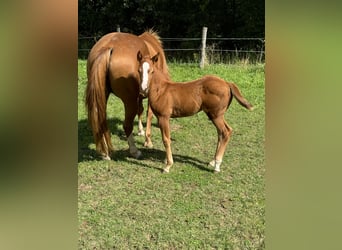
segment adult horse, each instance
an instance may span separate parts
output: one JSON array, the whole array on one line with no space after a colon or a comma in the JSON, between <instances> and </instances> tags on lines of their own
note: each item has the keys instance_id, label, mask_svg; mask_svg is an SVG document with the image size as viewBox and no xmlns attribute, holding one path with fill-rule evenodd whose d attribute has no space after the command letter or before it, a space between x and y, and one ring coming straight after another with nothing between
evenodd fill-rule
<instances>
[{"instance_id":1,"label":"adult horse","mask_svg":"<svg viewBox=\"0 0 342 250\"><path fill-rule=\"evenodd\" d=\"M158 54L151 58L144 56L139 51L137 56L140 63L139 72L141 76L140 89L141 93L148 96L150 106L157 118L166 152L166 166L163 172L168 172L173 163L171 144L169 119L175 117L184 117L193 115L201 111L204 111L217 129L218 139L216 150L214 158L209 164L214 167L214 172L219 172L223 156L231 135L232 129L224 119L224 115L231 103L233 97L245 108L252 110L253 106L243 97L239 89L235 84L214 76L205 76L197 80L183 83L175 83L165 78L163 73L158 70L155 66L158 61Z\"/></svg>"},{"instance_id":2,"label":"adult horse","mask_svg":"<svg viewBox=\"0 0 342 250\"><path fill-rule=\"evenodd\" d=\"M160 70L169 78L168 70L165 57L159 36L154 31L150 30L138 36L127 33L110 33L102 37L92 48L89 54L87 64L87 75L88 81L86 91L86 104L88 115L88 120L91 126L97 150L104 159L110 159L110 155L113 150L110 133L107 122L106 112L108 96L112 93L121 99L124 105L125 115L123 126L128 142L130 154L135 158L139 158L141 153L135 145L133 134L133 124L135 116L138 114L139 118L139 127L142 128L141 121L141 116L143 112L142 97L139 93L139 85L140 77L138 71L138 65L137 54L139 50L145 56L153 56L157 54L161 55L161 61L155 66ZM147 123L150 130L151 125L152 113L147 112L149 113Z\"/></svg>"}]
</instances>

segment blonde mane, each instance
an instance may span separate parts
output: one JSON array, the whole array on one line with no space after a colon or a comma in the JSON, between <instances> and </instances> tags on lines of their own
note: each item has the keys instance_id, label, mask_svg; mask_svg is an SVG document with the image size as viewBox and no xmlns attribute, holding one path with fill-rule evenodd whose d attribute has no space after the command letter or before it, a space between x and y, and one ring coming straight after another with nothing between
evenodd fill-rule
<instances>
[{"instance_id":1,"label":"blonde mane","mask_svg":"<svg viewBox=\"0 0 342 250\"><path fill-rule=\"evenodd\" d=\"M147 30L142 34L139 37L143 39L148 48L150 52L151 57L158 53L159 53L159 59L157 63L158 65L157 67L163 72L168 79L170 79L168 67L166 62L166 58L164 53L163 46L161 39L157 32L152 28Z\"/></svg>"},{"instance_id":2,"label":"blonde mane","mask_svg":"<svg viewBox=\"0 0 342 250\"><path fill-rule=\"evenodd\" d=\"M158 35L158 31L157 31L152 28L149 29L144 32L150 33L149 34L151 35L157 40L161 47L163 46L160 36Z\"/></svg>"}]
</instances>

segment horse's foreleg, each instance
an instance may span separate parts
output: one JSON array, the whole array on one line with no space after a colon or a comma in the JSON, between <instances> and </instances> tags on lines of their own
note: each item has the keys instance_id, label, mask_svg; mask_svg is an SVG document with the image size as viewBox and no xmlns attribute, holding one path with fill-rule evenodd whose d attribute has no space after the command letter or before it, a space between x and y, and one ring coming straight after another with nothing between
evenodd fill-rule
<instances>
[{"instance_id":1,"label":"horse's foreleg","mask_svg":"<svg viewBox=\"0 0 342 250\"><path fill-rule=\"evenodd\" d=\"M133 157L138 159L141 155L142 154L137 148L134 141L133 132L133 124L136 113L137 107L133 107L125 104L125 116L124 125L123 125L125 133L127 137L129 147L129 151L130 153Z\"/></svg>"},{"instance_id":2,"label":"horse's foreleg","mask_svg":"<svg viewBox=\"0 0 342 250\"><path fill-rule=\"evenodd\" d=\"M166 167L163 169L165 173L168 173L170 169L170 168L173 164L173 160L171 148L170 128L169 122L169 118L167 117L159 117L158 120L161 132L163 143L165 147L166 155Z\"/></svg>"},{"instance_id":3,"label":"horse's foreleg","mask_svg":"<svg viewBox=\"0 0 342 250\"><path fill-rule=\"evenodd\" d=\"M223 117L218 117L220 118L213 119L212 121L217 129L218 137L218 139L216 151L214 160L212 160L209 164L214 167L214 171L216 172L220 172L220 164L221 166L223 156L228 143L232 132L233 131L231 127L224 121Z\"/></svg>"},{"instance_id":4,"label":"horse's foreleg","mask_svg":"<svg viewBox=\"0 0 342 250\"><path fill-rule=\"evenodd\" d=\"M153 114L152 110L149 104L148 105L147 115L146 124L146 128L145 141L144 146L150 148L154 147L153 146L153 144L151 140L151 130Z\"/></svg>"}]
</instances>

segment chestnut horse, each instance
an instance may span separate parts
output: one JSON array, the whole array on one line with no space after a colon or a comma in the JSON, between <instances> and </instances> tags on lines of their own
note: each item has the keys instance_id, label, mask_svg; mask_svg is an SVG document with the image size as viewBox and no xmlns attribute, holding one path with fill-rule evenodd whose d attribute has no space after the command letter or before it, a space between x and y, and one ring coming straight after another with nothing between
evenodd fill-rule
<instances>
[{"instance_id":1,"label":"chestnut horse","mask_svg":"<svg viewBox=\"0 0 342 250\"><path fill-rule=\"evenodd\" d=\"M219 172L225 150L231 135L232 129L224 119L225 112L229 107L233 97L245 108L252 110L253 106L243 97L238 88L234 83L227 82L215 76L205 76L197 80L183 83L178 83L172 82L166 78L162 72L155 67L158 60L158 54L151 58L145 56L139 51L137 56L140 63L139 70L141 77L140 88L141 94L148 96L149 104L157 118L166 152L166 166L163 172L168 172L173 163L173 157L172 157L169 118L191 116L203 110L215 126L218 134L218 139L216 151L214 158L209 164L214 167L214 172Z\"/></svg>"},{"instance_id":2,"label":"chestnut horse","mask_svg":"<svg viewBox=\"0 0 342 250\"><path fill-rule=\"evenodd\" d=\"M113 149L110 133L108 127L106 114L107 102L110 92L117 96L123 101L125 112L125 117L123 126L128 142L130 154L136 158L140 158L141 152L135 146L133 135L133 124L135 116L138 114L139 118L139 129L142 130L141 117L143 112L142 97L139 93L139 87L140 77L138 71L139 63L137 59L137 55L138 51L145 56L153 56L157 54L161 55L161 61L155 66L169 79L168 69L160 38L156 33L151 30L137 36L127 33L110 33L102 37L92 48L89 54L87 64L87 73L88 81L86 91L86 104L88 115L88 119L91 126L97 150L104 159L110 159L110 155ZM152 112L148 112L148 123L149 130L151 126Z\"/></svg>"}]
</instances>

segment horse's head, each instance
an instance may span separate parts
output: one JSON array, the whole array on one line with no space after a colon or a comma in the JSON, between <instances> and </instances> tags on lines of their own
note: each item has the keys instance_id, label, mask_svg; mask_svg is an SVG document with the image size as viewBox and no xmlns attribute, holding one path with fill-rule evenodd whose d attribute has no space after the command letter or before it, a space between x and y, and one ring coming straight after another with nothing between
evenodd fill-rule
<instances>
[{"instance_id":1,"label":"horse's head","mask_svg":"<svg viewBox=\"0 0 342 250\"><path fill-rule=\"evenodd\" d=\"M143 57L140 51L139 51L137 55L137 58L139 63L139 67L138 69L140 77L140 82L139 86L140 88L140 92L143 96L147 96L153 73L154 73L154 64L158 61L159 53L158 53L151 58L148 56Z\"/></svg>"}]
</instances>

